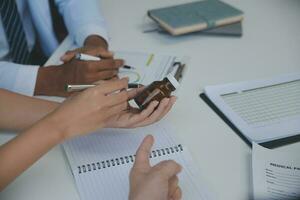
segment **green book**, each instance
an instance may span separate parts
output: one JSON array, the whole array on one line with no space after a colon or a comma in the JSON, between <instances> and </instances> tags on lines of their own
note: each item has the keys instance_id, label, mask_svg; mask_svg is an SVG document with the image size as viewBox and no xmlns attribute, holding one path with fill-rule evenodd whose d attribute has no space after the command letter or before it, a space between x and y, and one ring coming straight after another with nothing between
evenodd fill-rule
<instances>
[{"instance_id":1,"label":"green book","mask_svg":"<svg viewBox=\"0 0 300 200\"><path fill-rule=\"evenodd\" d=\"M160 26L173 35L177 35L204 30L227 25L239 22L241 22L243 18L243 12L223 2L216 0L202 0L204 1L199 1L168 7L150 10L148 12L149 17L156 21Z\"/></svg>"}]
</instances>

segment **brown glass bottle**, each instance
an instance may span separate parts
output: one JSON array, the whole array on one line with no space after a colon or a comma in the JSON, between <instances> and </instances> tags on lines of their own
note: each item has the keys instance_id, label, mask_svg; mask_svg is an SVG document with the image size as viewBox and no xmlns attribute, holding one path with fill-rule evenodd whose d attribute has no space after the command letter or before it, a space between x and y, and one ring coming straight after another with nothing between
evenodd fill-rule
<instances>
[{"instance_id":1,"label":"brown glass bottle","mask_svg":"<svg viewBox=\"0 0 300 200\"><path fill-rule=\"evenodd\" d=\"M179 82L175 79L173 75L170 74L161 81L155 81L145 88L134 100L139 107L141 109L145 109L151 102L155 100L159 102L164 98L169 97L170 97L171 93L176 90L179 86Z\"/></svg>"}]
</instances>

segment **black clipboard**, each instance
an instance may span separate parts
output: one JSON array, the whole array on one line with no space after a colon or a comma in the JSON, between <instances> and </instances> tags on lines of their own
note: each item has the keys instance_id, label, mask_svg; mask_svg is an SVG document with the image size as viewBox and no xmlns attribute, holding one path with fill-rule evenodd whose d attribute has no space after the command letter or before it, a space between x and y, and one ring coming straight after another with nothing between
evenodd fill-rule
<instances>
[{"instance_id":1,"label":"black clipboard","mask_svg":"<svg viewBox=\"0 0 300 200\"><path fill-rule=\"evenodd\" d=\"M251 147L252 147L252 144L243 134L222 112L221 110L217 108L213 102L203 93L200 93L200 97L216 114L233 130L245 143ZM275 148L281 146L287 145L292 143L299 142L300 140L300 134L298 135L292 136L280 139L278 139L262 143L259 144L267 148Z\"/></svg>"}]
</instances>

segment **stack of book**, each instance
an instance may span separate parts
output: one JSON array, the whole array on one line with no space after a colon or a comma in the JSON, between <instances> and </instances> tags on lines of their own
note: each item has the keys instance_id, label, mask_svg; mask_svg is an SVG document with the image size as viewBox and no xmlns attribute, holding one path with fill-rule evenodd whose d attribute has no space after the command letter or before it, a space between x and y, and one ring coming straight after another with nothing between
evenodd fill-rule
<instances>
[{"instance_id":1,"label":"stack of book","mask_svg":"<svg viewBox=\"0 0 300 200\"><path fill-rule=\"evenodd\" d=\"M243 13L242 11L227 4L223 2L216 0L202 0L204 1L199 1L183 4L167 7L149 10L147 15L156 22L163 29L168 32L172 35L181 35L194 32L202 32L210 34L216 34L233 35L242 36L242 27Z\"/></svg>"}]
</instances>

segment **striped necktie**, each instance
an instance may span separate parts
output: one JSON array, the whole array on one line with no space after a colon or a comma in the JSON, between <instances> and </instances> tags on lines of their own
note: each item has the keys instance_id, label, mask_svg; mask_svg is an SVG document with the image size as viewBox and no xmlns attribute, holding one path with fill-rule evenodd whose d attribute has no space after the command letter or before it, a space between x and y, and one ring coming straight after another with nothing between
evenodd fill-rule
<instances>
[{"instance_id":1,"label":"striped necktie","mask_svg":"<svg viewBox=\"0 0 300 200\"><path fill-rule=\"evenodd\" d=\"M0 9L2 20L3 26L6 33L6 37L10 48L10 55L13 61L13 62L21 64L28 64L30 57L30 52L29 52L25 34L20 16L18 12L17 7L15 0L1 0L0 3Z\"/></svg>"}]
</instances>

